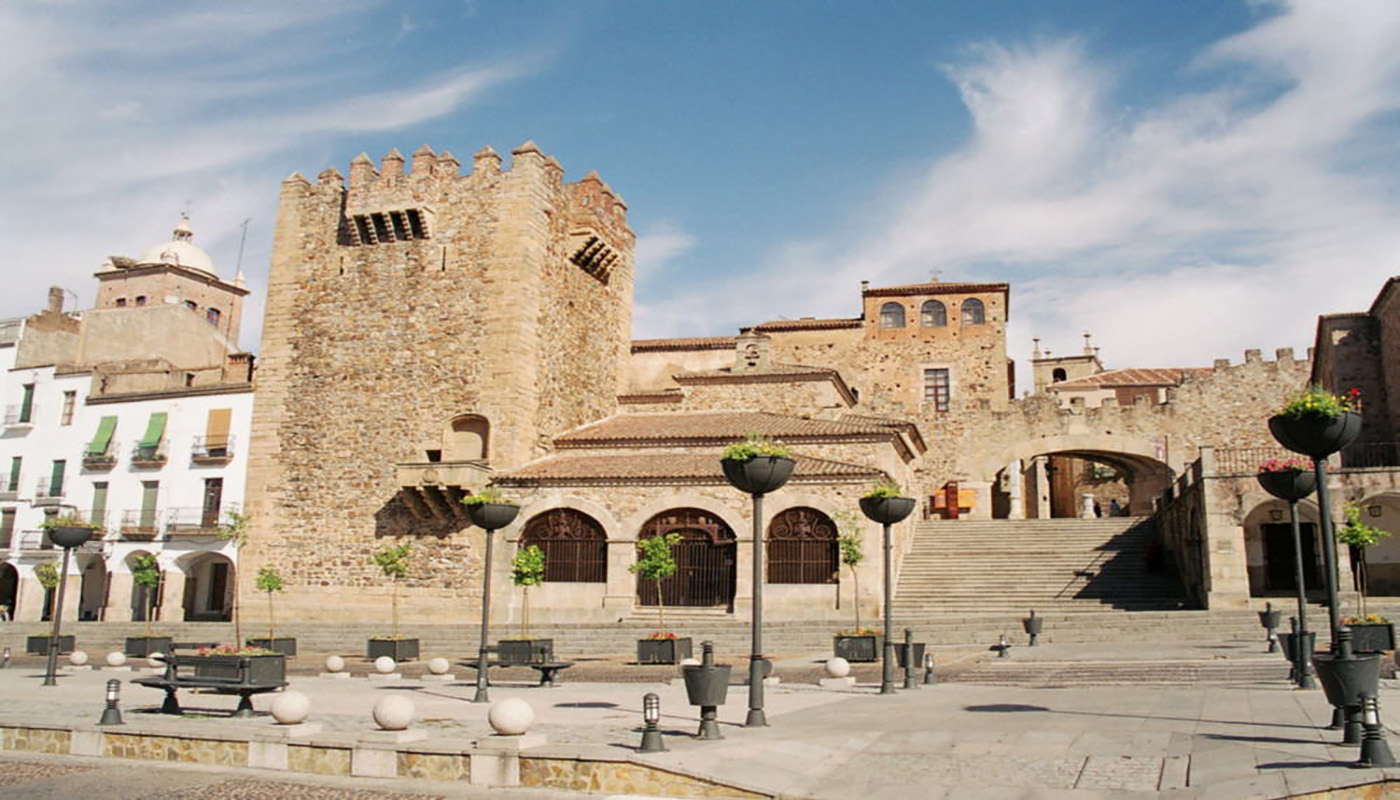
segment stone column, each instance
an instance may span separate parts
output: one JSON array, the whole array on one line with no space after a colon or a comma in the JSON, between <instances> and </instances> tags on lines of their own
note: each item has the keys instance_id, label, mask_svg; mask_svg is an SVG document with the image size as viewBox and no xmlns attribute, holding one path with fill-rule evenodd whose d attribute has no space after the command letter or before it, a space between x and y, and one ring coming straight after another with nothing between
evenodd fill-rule
<instances>
[{"instance_id":1,"label":"stone column","mask_svg":"<svg viewBox=\"0 0 1400 800\"><path fill-rule=\"evenodd\" d=\"M1005 469L1007 480L1009 498L1008 519L1024 519L1025 515L1023 475L1023 462L1018 459L1011 462Z\"/></svg>"},{"instance_id":2,"label":"stone column","mask_svg":"<svg viewBox=\"0 0 1400 800\"><path fill-rule=\"evenodd\" d=\"M129 622L133 620L132 605L132 597L134 585L130 571L113 569L110 578L110 586L107 595L107 605L102 617L105 621L116 622Z\"/></svg>"},{"instance_id":3,"label":"stone column","mask_svg":"<svg viewBox=\"0 0 1400 800\"><path fill-rule=\"evenodd\" d=\"M63 622L76 622L79 618L79 611L81 603L81 575L73 572L70 564L70 572L65 577L65 589L64 606L62 616Z\"/></svg>"},{"instance_id":4,"label":"stone column","mask_svg":"<svg viewBox=\"0 0 1400 800\"><path fill-rule=\"evenodd\" d=\"M1081 498L1079 517L1083 519L1092 519L1096 517L1094 510L1094 496L1090 493L1082 493Z\"/></svg>"},{"instance_id":5,"label":"stone column","mask_svg":"<svg viewBox=\"0 0 1400 800\"><path fill-rule=\"evenodd\" d=\"M609 539L607 546L607 579L603 604L604 609L622 616L631 613L636 607L636 576L627 569L636 559L636 540Z\"/></svg>"},{"instance_id":6,"label":"stone column","mask_svg":"<svg viewBox=\"0 0 1400 800\"><path fill-rule=\"evenodd\" d=\"M44 603L45 591L33 573L32 568L26 572L21 570L18 584L14 617L15 621L30 622L36 622L41 621Z\"/></svg>"},{"instance_id":7,"label":"stone column","mask_svg":"<svg viewBox=\"0 0 1400 800\"><path fill-rule=\"evenodd\" d=\"M163 622L181 622L185 620L183 601L187 577L185 573L174 565L165 566L162 574L164 587L162 599L158 613L157 620Z\"/></svg>"}]
</instances>

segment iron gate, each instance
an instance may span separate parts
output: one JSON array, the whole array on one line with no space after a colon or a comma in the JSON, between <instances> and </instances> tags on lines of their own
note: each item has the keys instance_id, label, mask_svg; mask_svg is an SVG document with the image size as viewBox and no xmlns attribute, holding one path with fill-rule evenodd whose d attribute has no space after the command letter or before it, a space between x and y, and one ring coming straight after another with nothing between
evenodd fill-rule
<instances>
[{"instance_id":1,"label":"iron gate","mask_svg":"<svg viewBox=\"0 0 1400 800\"><path fill-rule=\"evenodd\" d=\"M682 509L663 513L648 521L639 535L642 540L669 533L678 533L683 538L672 548L678 567L675 575L660 582L661 598L666 606L697 607L723 606L732 614L736 580L736 537L730 528L718 517L698 509ZM640 606L658 606L657 582L639 578L637 590Z\"/></svg>"}]
</instances>

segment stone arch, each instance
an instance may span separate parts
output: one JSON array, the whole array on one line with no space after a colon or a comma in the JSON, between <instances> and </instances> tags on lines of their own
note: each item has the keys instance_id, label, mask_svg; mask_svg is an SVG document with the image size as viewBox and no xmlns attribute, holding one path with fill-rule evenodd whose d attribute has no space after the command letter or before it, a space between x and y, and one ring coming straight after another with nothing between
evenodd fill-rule
<instances>
[{"instance_id":1,"label":"stone arch","mask_svg":"<svg viewBox=\"0 0 1400 800\"><path fill-rule=\"evenodd\" d=\"M775 514L767 526L765 546L766 567L764 571L765 581L769 583L804 584L826 584L838 582L840 563L837 550L838 525L830 516L811 506L793 505Z\"/></svg>"},{"instance_id":2,"label":"stone arch","mask_svg":"<svg viewBox=\"0 0 1400 800\"><path fill-rule=\"evenodd\" d=\"M78 595L78 620L83 621L93 621L101 619L106 606L110 583L110 576L107 569L107 561L101 553L78 553L76 557L78 573L81 577Z\"/></svg>"},{"instance_id":3,"label":"stone arch","mask_svg":"<svg viewBox=\"0 0 1400 800\"><path fill-rule=\"evenodd\" d=\"M490 450L490 424L487 418L478 414L464 414L453 418L445 425L442 440L442 459L448 462L473 461L488 461Z\"/></svg>"},{"instance_id":4,"label":"stone arch","mask_svg":"<svg viewBox=\"0 0 1400 800\"><path fill-rule=\"evenodd\" d=\"M1018 502L1021 508L1032 507L1025 495L1032 491L1041 492L1048 477L1043 472L1043 461L1038 466L1035 459L1051 456L1059 456L1110 465L1122 475L1128 487L1127 514L1144 515L1152 513L1155 499L1170 485L1175 475L1157 442L1132 436L1101 433L1052 435L1015 442L970 467L966 472L972 482L984 482L995 487L1014 484L1010 499L990 496L985 500L999 515L1019 517L1016 491L1022 492ZM1048 517L1044 509L1036 508L1035 516ZM1029 479L1022 485L1023 474ZM1014 473L1016 480L1008 480Z\"/></svg>"},{"instance_id":5,"label":"stone arch","mask_svg":"<svg viewBox=\"0 0 1400 800\"><path fill-rule=\"evenodd\" d=\"M948 323L947 318L947 309L943 302L932 298L923 303L921 307L920 319L921 327L946 327Z\"/></svg>"},{"instance_id":6,"label":"stone arch","mask_svg":"<svg viewBox=\"0 0 1400 800\"><path fill-rule=\"evenodd\" d=\"M551 494L534 500L522 506L520 513L512 524L503 530L507 541L518 542L525 523L530 519L550 510L565 508L574 509L591 517L601 525L606 536L610 540L628 538L623 535L624 528L609 509L594 501L573 494Z\"/></svg>"},{"instance_id":7,"label":"stone arch","mask_svg":"<svg viewBox=\"0 0 1400 800\"><path fill-rule=\"evenodd\" d=\"M577 509L566 507L558 507L539 512L526 520L522 526L519 542L519 547L536 546L544 553L545 583L606 583L608 538L603 525L591 516Z\"/></svg>"},{"instance_id":8,"label":"stone arch","mask_svg":"<svg viewBox=\"0 0 1400 800\"><path fill-rule=\"evenodd\" d=\"M1364 554L1365 562L1366 590L1368 596L1400 596L1400 491L1387 490L1366 497L1355 504L1360 508L1362 522L1391 534L1376 545L1366 549Z\"/></svg>"},{"instance_id":9,"label":"stone arch","mask_svg":"<svg viewBox=\"0 0 1400 800\"><path fill-rule=\"evenodd\" d=\"M1287 502L1267 496L1255 503L1244 515L1241 523L1244 531L1245 558L1250 596L1258 597L1269 596L1292 597L1296 592L1296 567ZM1317 506L1311 500L1297 503L1304 557L1304 578L1308 593L1322 592L1323 543L1321 539Z\"/></svg>"},{"instance_id":10,"label":"stone arch","mask_svg":"<svg viewBox=\"0 0 1400 800\"><path fill-rule=\"evenodd\" d=\"M964 325L981 325L985 324L985 308L983 303L980 299L974 298L968 298L961 303L961 323Z\"/></svg>"},{"instance_id":11,"label":"stone arch","mask_svg":"<svg viewBox=\"0 0 1400 800\"><path fill-rule=\"evenodd\" d=\"M228 556L220 552L209 550L201 550L180 555L175 563L184 576L183 596L181 600L185 621L230 621L232 612L232 599L236 566Z\"/></svg>"},{"instance_id":12,"label":"stone arch","mask_svg":"<svg viewBox=\"0 0 1400 800\"><path fill-rule=\"evenodd\" d=\"M732 508L712 498L693 491L666 492L646 504L623 521L622 528L627 541L635 541L638 533L644 524L658 514L669 509L690 507L706 511L723 520L736 535L742 539L751 529L752 524L747 515L739 513ZM748 499L735 491L735 500Z\"/></svg>"},{"instance_id":13,"label":"stone arch","mask_svg":"<svg viewBox=\"0 0 1400 800\"><path fill-rule=\"evenodd\" d=\"M18 571L14 565L7 562L0 562L0 619L13 620L15 614L18 597L19 577Z\"/></svg>"},{"instance_id":14,"label":"stone arch","mask_svg":"<svg viewBox=\"0 0 1400 800\"><path fill-rule=\"evenodd\" d=\"M732 614L737 583L737 533L723 518L699 508L671 505L646 520L638 531L638 541L664 534L677 533L682 537L672 550L678 567L674 575L657 583L637 575L637 596L639 606L658 606L663 600L665 606L709 607L723 606Z\"/></svg>"},{"instance_id":15,"label":"stone arch","mask_svg":"<svg viewBox=\"0 0 1400 800\"><path fill-rule=\"evenodd\" d=\"M897 302L886 302L881 306L879 314L879 327L883 329L893 329L904 328L906 324L904 306Z\"/></svg>"},{"instance_id":16,"label":"stone arch","mask_svg":"<svg viewBox=\"0 0 1400 800\"><path fill-rule=\"evenodd\" d=\"M124 557L120 563L127 573L133 572L137 558L144 556L156 557L158 567L161 573L161 580L154 589L136 584L133 579L130 598L131 620L139 622L154 618L163 602L162 597L166 582L165 577L170 565L161 561L157 554L146 550L133 550Z\"/></svg>"}]
</instances>

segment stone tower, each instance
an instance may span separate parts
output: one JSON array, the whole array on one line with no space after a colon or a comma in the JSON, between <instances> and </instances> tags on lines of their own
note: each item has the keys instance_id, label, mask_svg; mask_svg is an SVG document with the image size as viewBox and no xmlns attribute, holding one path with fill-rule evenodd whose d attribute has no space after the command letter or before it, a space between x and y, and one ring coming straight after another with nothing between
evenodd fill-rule
<instances>
[{"instance_id":1,"label":"stone tower","mask_svg":"<svg viewBox=\"0 0 1400 800\"><path fill-rule=\"evenodd\" d=\"M408 171L397 149L382 158L378 170L364 153L351 162L348 183L334 167L323 171L314 185L297 173L283 181L270 275L251 445L247 509L253 518L244 574L270 560L289 579L285 603L302 619L386 619L387 582L369 560L384 545L411 539L415 551L406 593L405 619L442 619L445 598L473 601L479 596L481 536L460 514L460 497L483 484L494 471L514 468L542 455L552 435L613 413L630 336L634 240L623 201L594 173L565 184L561 165L529 142L514 150L509 170L489 146L479 151L465 176L455 156L423 146L413 153Z\"/></svg>"}]
</instances>

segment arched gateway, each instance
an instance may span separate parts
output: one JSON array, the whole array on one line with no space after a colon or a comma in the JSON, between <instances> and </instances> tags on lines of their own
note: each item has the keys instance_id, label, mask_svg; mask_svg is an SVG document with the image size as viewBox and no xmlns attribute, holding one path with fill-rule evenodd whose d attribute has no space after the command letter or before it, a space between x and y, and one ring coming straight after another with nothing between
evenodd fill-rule
<instances>
[{"instance_id":1,"label":"arched gateway","mask_svg":"<svg viewBox=\"0 0 1400 800\"><path fill-rule=\"evenodd\" d=\"M708 512L693 507L665 511L649 519L644 525L638 539L643 540L670 533L681 534L681 541L672 549L678 564L677 574L660 582L660 598L666 606L705 607L723 607L732 613L735 592L737 541L734 533L724 521ZM639 579L637 585L639 605L654 606L659 603L656 582Z\"/></svg>"}]
</instances>

